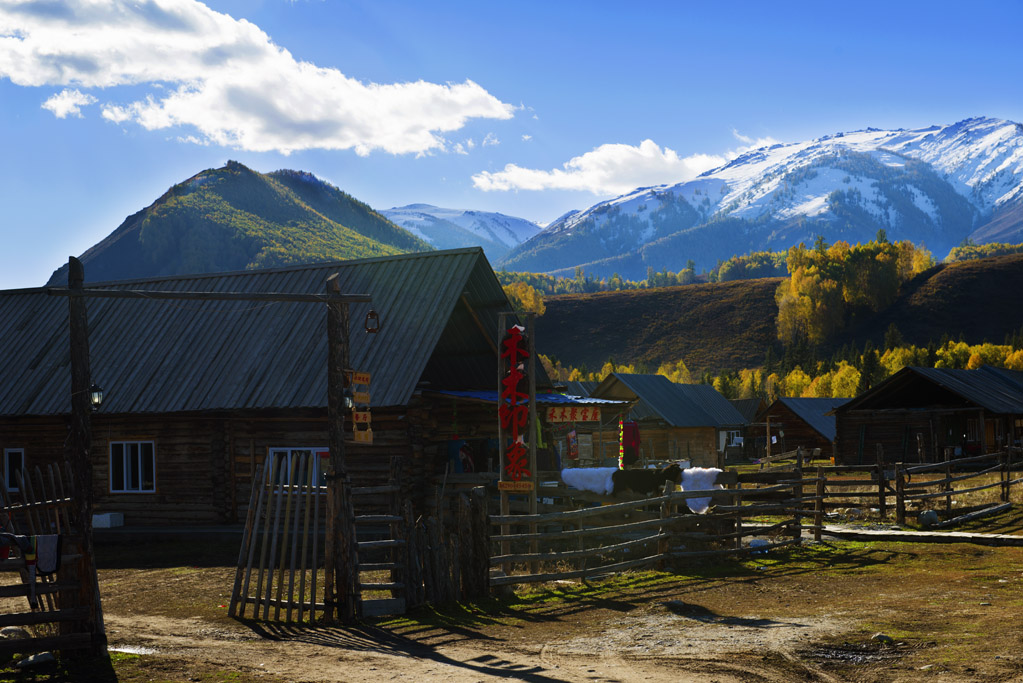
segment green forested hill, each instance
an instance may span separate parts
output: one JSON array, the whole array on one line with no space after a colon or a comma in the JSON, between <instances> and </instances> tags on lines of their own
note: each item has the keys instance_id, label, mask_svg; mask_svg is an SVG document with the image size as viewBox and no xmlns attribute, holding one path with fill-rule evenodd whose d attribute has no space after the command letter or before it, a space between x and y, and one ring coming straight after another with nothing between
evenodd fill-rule
<instances>
[{"instance_id":1,"label":"green forested hill","mask_svg":"<svg viewBox=\"0 0 1023 683\"><path fill-rule=\"evenodd\" d=\"M81 255L89 282L282 266L289 264L371 257L406 252L431 250L430 246L352 197L307 173L283 170L268 174L258 173L237 162L229 162L222 168L206 170L171 188L153 204L126 219L118 229ZM66 283L66 265L54 272L49 284Z\"/></svg>"},{"instance_id":2,"label":"green forested hill","mask_svg":"<svg viewBox=\"0 0 1023 683\"><path fill-rule=\"evenodd\" d=\"M537 345L540 351L568 365L596 370L610 358L620 364L639 364L651 371L662 364L683 360L691 371L755 368L763 365L768 346L777 345L778 306L774 297L782 278L750 280L647 289L550 296L545 298L546 312L537 320ZM1023 254L1017 253L935 266L906 282L893 304L876 314L863 314L814 350L823 359L847 344L860 350L868 340L880 347L887 330L894 323L906 343L925 346L946 336L973 344L985 342L1002 343L1006 336L1020 330L1023 323Z\"/></svg>"}]
</instances>

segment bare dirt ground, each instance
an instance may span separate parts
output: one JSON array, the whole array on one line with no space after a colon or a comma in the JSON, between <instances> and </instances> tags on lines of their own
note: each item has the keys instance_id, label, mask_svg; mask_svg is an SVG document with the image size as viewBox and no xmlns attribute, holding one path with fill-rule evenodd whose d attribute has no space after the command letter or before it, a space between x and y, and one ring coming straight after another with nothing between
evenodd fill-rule
<instances>
[{"instance_id":1,"label":"bare dirt ground","mask_svg":"<svg viewBox=\"0 0 1023 683\"><path fill-rule=\"evenodd\" d=\"M475 681L517 680L530 682L735 681L814 681L1023 680L1023 654L1018 616L1023 602L1023 549L973 545L823 543L740 561L677 567L673 571L630 574L588 584L564 582L468 605L457 605L349 628L243 622L227 617L235 549L171 543L99 547L101 587L110 647L142 654L113 654L118 681L290 682ZM0 668L0 680L91 680L87 675L62 672L29 678ZM0 612L24 609L0 599ZM889 645L871 639L878 632L891 637Z\"/></svg>"}]
</instances>

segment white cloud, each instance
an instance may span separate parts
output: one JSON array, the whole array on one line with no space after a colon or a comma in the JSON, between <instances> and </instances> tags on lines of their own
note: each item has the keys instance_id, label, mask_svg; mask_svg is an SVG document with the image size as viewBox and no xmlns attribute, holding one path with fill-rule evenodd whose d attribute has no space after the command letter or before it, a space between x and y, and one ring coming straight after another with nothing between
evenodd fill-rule
<instances>
[{"instance_id":1,"label":"white cloud","mask_svg":"<svg viewBox=\"0 0 1023 683\"><path fill-rule=\"evenodd\" d=\"M524 134L520 137L522 137L522 141L527 142L531 140L532 136L528 134Z\"/></svg>"},{"instance_id":2,"label":"white cloud","mask_svg":"<svg viewBox=\"0 0 1023 683\"><path fill-rule=\"evenodd\" d=\"M726 162L725 157L701 154L682 157L668 147L662 148L648 138L638 146L622 144L606 144L566 162L562 168L549 170L528 169L510 163L501 171L492 173L484 171L472 177L474 185L480 190L585 190L597 195L622 194L638 187L684 181Z\"/></svg>"},{"instance_id":3,"label":"white cloud","mask_svg":"<svg viewBox=\"0 0 1023 683\"><path fill-rule=\"evenodd\" d=\"M495 146L500 145L500 140L492 133L487 133L482 142L482 147Z\"/></svg>"},{"instance_id":4,"label":"white cloud","mask_svg":"<svg viewBox=\"0 0 1023 683\"><path fill-rule=\"evenodd\" d=\"M63 4L40 0L0 0L0 76L22 86L72 86L83 89L141 85L153 90L145 98L127 102L107 101L101 105L104 118L119 123L133 122L149 130L181 127L191 129L203 141L248 150L289 152L305 149L352 149L362 156L379 149L392 153L422 153L447 147L442 134L460 129L471 118L509 119L515 110L472 81L442 84L421 81L389 84L363 83L336 70L297 60L254 24L214 11L196 0L151 0L143 3L124 0L77 0ZM78 111L51 98L54 113Z\"/></svg>"},{"instance_id":5,"label":"white cloud","mask_svg":"<svg viewBox=\"0 0 1023 683\"><path fill-rule=\"evenodd\" d=\"M45 101L41 106L42 108L50 111L58 118L62 119L70 116L81 117L81 107L95 103L97 101L95 97L83 93L76 89L64 89L59 93L52 96Z\"/></svg>"}]
</instances>

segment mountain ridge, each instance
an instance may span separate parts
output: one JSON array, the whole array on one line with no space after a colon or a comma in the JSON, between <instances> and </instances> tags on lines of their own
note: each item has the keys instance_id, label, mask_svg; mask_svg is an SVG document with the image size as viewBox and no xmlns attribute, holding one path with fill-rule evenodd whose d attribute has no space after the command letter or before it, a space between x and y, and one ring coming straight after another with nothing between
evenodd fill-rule
<instances>
[{"instance_id":1,"label":"mountain ridge","mask_svg":"<svg viewBox=\"0 0 1023 683\"><path fill-rule=\"evenodd\" d=\"M498 266L517 271L567 273L580 266L599 277L617 272L628 280L643 277L646 268L679 270L690 257L704 270L733 255L752 251L781 250L823 234L827 241L867 242L883 227L891 239L923 242L940 257L966 238L982 241L1023 241L1023 125L1010 121L977 117L946 126L935 126L914 130L884 130L872 128L794 143L781 143L749 151L689 181L637 189L579 211L567 213L498 262Z\"/></svg>"}]
</instances>

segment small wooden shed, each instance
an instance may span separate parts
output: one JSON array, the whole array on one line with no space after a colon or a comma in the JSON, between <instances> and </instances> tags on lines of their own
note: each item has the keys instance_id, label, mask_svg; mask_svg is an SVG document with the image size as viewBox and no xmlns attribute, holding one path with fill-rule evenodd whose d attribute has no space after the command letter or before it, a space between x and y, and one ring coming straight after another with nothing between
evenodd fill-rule
<instances>
[{"instance_id":1,"label":"small wooden shed","mask_svg":"<svg viewBox=\"0 0 1023 683\"><path fill-rule=\"evenodd\" d=\"M765 455L767 439L771 439L771 453L776 454L791 451L800 448L809 453L818 448L823 457L829 457L834 453L835 430L835 418L832 411L850 400L846 398L806 398L782 397L777 399L759 415L754 429L758 434L757 443L760 447L758 457Z\"/></svg>"},{"instance_id":2,"label":"small wooden shed","mask_svg":"<svg viewBox=\"0 0 1023 683\"><path fill-rule=\"evenodd\" d=\"M721 465L722 433L741 428L743 418L726 399L709 385L683 385L674 383L660 375L612 373L591 392L592 397L636 402L628 416L639 424L642 454L646 460L689 460L693 466L711 467Z\"/></svg>"},{"instance_id":3,"label":"small wooden shed","mask_svg":"<svg viewBox=\"0 0 1023 683\"><path fill-rule=\"evenodd\" d=\"M875 461L877 444L882 446L885 460L889 462L935 462L943 459L947 448L955 455L967 455L995 452L1007 444L1018 445L1023 437L1023 372L985 366L972 370L908 367L835 410L837 432L836 457L843 465Z\"/></svg>"}]
</instances>

